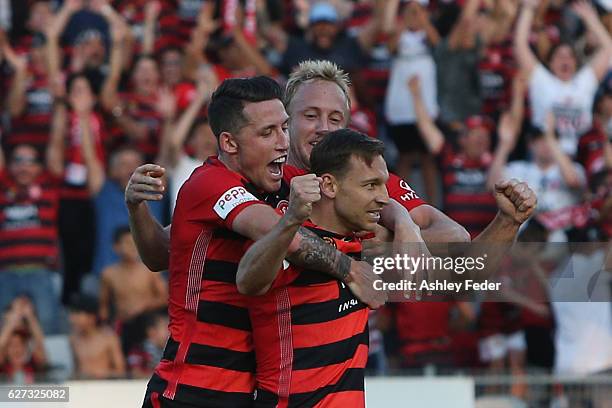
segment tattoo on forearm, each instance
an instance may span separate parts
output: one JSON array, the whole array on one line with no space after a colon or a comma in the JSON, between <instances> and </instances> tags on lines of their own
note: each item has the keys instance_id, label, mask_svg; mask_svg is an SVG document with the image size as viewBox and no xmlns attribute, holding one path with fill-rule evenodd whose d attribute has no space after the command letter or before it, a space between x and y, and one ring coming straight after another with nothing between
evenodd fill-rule
<instances>
[{"instance_id":1,"label":"tattoo on forearm","mask_svg":"<svg viewBox=\"0 0 612 408\"><path fill-rule=\"evenodd\" d=\"M290 257L290 261L304 268L320 271L340 280L345 280L350 271L351 258L340 252L335 248L328 244L315 234L307 229L300 227L298 233L301 237L299 248Z\"/></svg>"}]
</instances>

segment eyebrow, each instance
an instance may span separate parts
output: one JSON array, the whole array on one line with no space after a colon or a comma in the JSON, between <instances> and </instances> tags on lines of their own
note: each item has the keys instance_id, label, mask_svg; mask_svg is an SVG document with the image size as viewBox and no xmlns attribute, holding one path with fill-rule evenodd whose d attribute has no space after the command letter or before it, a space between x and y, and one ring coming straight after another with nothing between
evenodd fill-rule
<instances>
[{"instance_id":1,"label":"eyebrow","mask_svg":"<svg viewBox=\"0 0 612 408\"><path fill-rule=\"evenodd\" d=\"M304 112L310 110L315 110L320 111L321 109L320 107L314 106L310 106L305 108L301 111ZM333 109L331 113L338 113L342 115L344 115L344 113L342 110L334 109Z\"/></svg>"},{"instance_id":2,"label":"eyebrow","mask_svg":"<svg viewBox=\"0 0 612 408\"><path fill-rule=\"evenodd\" d=\"M273 129L278 126L275 124L270 124L272 125L264 126L264 127L260 129L260 131L264 131L269 129ZM288 116L285 120L280 126L288 124L290 118Z\"/></svg>"}]
</instances>

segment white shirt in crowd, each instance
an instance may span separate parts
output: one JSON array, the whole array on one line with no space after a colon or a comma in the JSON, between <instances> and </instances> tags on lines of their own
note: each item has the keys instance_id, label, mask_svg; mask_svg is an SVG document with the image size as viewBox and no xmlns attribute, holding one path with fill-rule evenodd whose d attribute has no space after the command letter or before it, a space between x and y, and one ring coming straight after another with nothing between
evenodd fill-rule
<instances>
[{"instance_id":1,"label":"white shirt in crowd","mask_svg":"<svg viewBox=\"0 0 612 408\"><path fill-rule=\"evenodd\" d=\"M195 169L204 163L200 160L195 159L186 154L182 154L175 168L171 169L169 176L170 204L171 215L174 210L179 190L183 184L190 176Z\"/></svg>"},{"instance_id":2,"label":"white shirt in crowd","mask_svg":"<svg viewBox=\"0 0 612 408\"><path fill-rule=\"evenodd\" d=\"M559 166L555 164L544 170L539 168L535 163L523 160L511 162L507 165L504 172L505 178L515 178L521 181L526 182L535 193L538 199L537 212L542 212L553 211L568 207L575 206L581 202L581 191L569 188L564 180ZM574 163L575 168L581 181L582 186L586 184L586 178L584 170L580 164Z\"/></svg>"},{"instance_id":3,"label":"white shirt in crowd","mask_svg":"<svg viewBox=\"0 0 612 408\"><path fill-rule=\"evenodd\" d=\"M556 374L577 375L593 374L612 368L612 308L610 304L610 273L603 270L604 259L607 251L599 250L590 254L574 253L569 261L558 271L551 282L551 303L556 324L555 341L555 359L554 370Z\"/></svg>"},{"instance_id":4,"label":"white shirt in crowd","mask_svg":"<svg viewBox=\"0 0 612 408\"><path fill-rule=\"evenodd\" d=\"M427 37L424 31L411 32L407 30L401 33L398 43L397 54L393 61L385 99L385 114L388 121L394 125L416 123L416 118L412 98L407 83L409 78L416 75L420 80L422 93L425 105L430 116L434 118L438 116L439 108L437 102L436 67L427 42Z\"/></svg>"},{"instance_id":5,"label":"white shirt in crowd","mask_svg":"<svg viewBox=\"0 0 612 408\"><path fill-rule=\"evenodd\" d=\"M532 112L532 124L542 129L545 129L546 115L550 110L555 114L557 131L559 132L561 148L572 157L576 154L579 136L590 129L592 125L592 104L598 85L598 81L592 68L588 65L579 70L571 80L566 82L562 81L546 69L543 65L539 64L531 77L529 88L529 94Z\"/></svg>"}]
</instances>

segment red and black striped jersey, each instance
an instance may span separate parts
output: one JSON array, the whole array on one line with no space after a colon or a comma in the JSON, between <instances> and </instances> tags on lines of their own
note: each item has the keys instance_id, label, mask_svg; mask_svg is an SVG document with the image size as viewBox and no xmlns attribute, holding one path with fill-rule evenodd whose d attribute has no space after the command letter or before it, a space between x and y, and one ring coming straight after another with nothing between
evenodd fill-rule
<instances>
[{"instance_id":1,"label":"red and black striped jersey","mask_svg":"<svg viewBox=\"0 0 612 408\"><path fill-rule=\"evenodd\" d=\"M415 302L399 302L392 305L395 324L400 348L399 350L404 358L409 361L417 354L430 352L438 350L447 350L450 346L450 313L454 303L441 299L435 301Z\"/></svg>"},{"instance_id":2,"label":"red and black striped jersey","mask_svg":"<svg viewBox=\"0 0 612 408\"><path fill-rule=\"evenodd\" d=\"M512 81L518 70L513 51L512 38L510 37L497 44L491 44L484 50L484 54L478 65L478 71L480 83L481 95L483 102L482 106L484 114L494 117L499 114L510 105L512 93Z\"/></svg>"},{"instance_id":3,"label":"red and black striped jersey","mask_svg":"<svg viewBox=\"0 0 612 408\"><path fill-rule=\"evenodd\" d=\"M252 342L251 325L247 307L249 298L238 293L235 282L238 264L246 249L246 239L231 230L233 221L243 209L255 204L268 204L273 206L289 193L284 185L278 193L263 197L239 174L230 170L215 157L210 157L204 165L196 169L180 189L173 217L171 235L169 293L169 326L170 336L161 361L149 386L167 398L204 407L248 407L252 405L255 380L255 359Z\"/></svg>"},{"instance_id":4,"label":"red and black striped jersey","mask_svg":"<svg viewBox=\"0 0 612 408\"><path fill-rule=\"evenodd\" d=\"M583 166L586 171L587 177L589 179L595 174L601 171L605 168L605 163L604 154L607 136L600 123L596 120L592 128L580 137L578 145L577 161Z\"/></svg>"},{"instance_id":5,"label":"red and black striped jersey","mask_svg":"<svg viewBox=\"0 0 612 408\"><path fill-rule=\"evenodd\" d=\"M473 238L483 231L488 224L492 221L497 212L497 205L493 195L486 185L489 168L492 160L492 155L488 152L479 160L473 160L458 152L447 141L439 157L443 180L444 192L444 210L447 215L466 228Z\"/></svg>"},{"instance_id":6,"label":"red and black striped jersey","mask_svg":"<svg viewBox=\"0 0 612 408\"><path fill-rule=\"evenodd\" d=\"M22 114L11 118L10 132L7 134L5 143L11 146L15 146L19 144L29 144L43 150L46 148L49 139L50 127L53 105L53 98L49 91L48 86L47 76L43 74L32 72L27 81L27 86L25 95L26 101L26 105Z\"/></svg>"},{"instance_id":7,"label":"red and black striped jersey","mask_svg":"<svg viewBox=\"0 0 612 408\"><path fill-rule=\"evenodd\" d=\"M156 35L154 47L154 51L159 51L169 46L182 47L189 38L189 32L194 27L194 23L188 23L187 27L183 27L184 23L177 13L177 2L173 0L161 0L161 8L156 23ZM141 46L144 34L145 22L145 7L149 0L120 0L115 2L114 8L127 20L137 40L136 45L136 52L141 53Z\"/></svg>"},{"instance_id":8,"label":"red and black striped jersey","mask_svg":"<svg viewBox=\"0 0 612 408\"><path fill-rule=\"evenodd\" d=\"M64 156L65 167L64 170L64 183L60 196L64 199L87 200L91 197L87 186L87 169L82 151L81 140L81 126L79 118L74 112L70 112L69 119L69 126ZM90 127L92 139L97 157L101 163L105 163L105 153L104 144L107 138L101 117L96 113L92 113L90 117Z\"/></svg>"},{"instance_id":9,"label":"red and black striped jersey","mask_svg":"<svg viewBox=\"0 0 612 408\"><path fill-rule=\"evenodd\" d=\"M255 407L363 407L365 403L364 396L364 372L368 355L368 307L356 299L345 284L327 275L314 271L305 270L290 265L280 273L272 288L267 294L253 299L249 305L257 365L257 389ZM353 257L360 257L361 242L353 237L345 237L321 230L307 222L307 227L339 250Z\"/></svg>"},{"instance_id":10,"label":"red and black striped jersey","mask_svg":"<svg viewBox=\"0 0 612 408\"><path fill-rule=\"evenodd\" d=\"M58 256L59 252L57 223L61 180L47 172L43 172L28 188L19 187L4 169L0 174L0 269L6 269L16 266L34 265L55 270L58 266Z\"/></svg>"},{"instance_id":11,"label":"red and black striped jersey","mask_svg":"<svg viewBox=\"0 0 612 408\"><path fill-rule=\"evenodd\" d=\"M155 95L149 96L141 95L137 93L127 93L122 95L122 99L126 101L126 114L137 122L145 125L147 129L146 137L142 140L134 141L130 143L142 153L147 161L152 161L156 158L159 148L162 122L162 118L156 108L157 96Z\"/></svg>"}]
</instances>

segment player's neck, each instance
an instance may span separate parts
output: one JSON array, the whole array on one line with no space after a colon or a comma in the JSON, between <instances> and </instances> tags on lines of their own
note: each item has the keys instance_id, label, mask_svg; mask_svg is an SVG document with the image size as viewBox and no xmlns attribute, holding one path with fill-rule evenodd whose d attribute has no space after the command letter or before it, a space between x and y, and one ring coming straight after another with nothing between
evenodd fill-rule
<instances>
[{"instance_id":1,"label":"player's neck","mask_svg":"<svg viewBox=\"0 0 612 408\"><path fill-rule=\"evenodd\" d=\"M334 207L333 202L322 199L322 201L314 204L310 218L313 223L320 228L326 231L346 236L352 234L350 228L346 226L338 215Z\"/></svg>"},{"instance_id":2,"label":"player's neck","mask_svg":"<svg viewBox=\"0 0 612 408\"><path fill-rule=\"evenodd\" d=\"M229 169L236 172L239 172L239 166L237 162L237 159L233 156L223 154L220 152L218 156L218 160L222 163Z\"/></svg>"}]
</instances>

